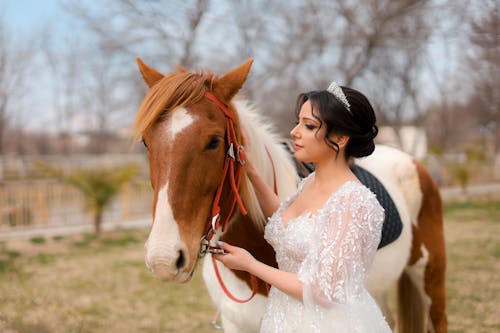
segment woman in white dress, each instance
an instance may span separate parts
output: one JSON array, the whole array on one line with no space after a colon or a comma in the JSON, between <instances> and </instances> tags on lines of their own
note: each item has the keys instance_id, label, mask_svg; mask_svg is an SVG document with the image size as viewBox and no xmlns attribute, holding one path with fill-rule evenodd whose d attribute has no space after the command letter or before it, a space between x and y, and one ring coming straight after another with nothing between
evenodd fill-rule
<instances>
[{"instance_id":1,"label":"woman in white dress","mask_svg":"<svg viewBox=\"0 0 500 333\"><path fill-rule=\"evenodd\" d=\"M374 138L378 133L374 111L367 98L358 91L332 83L327 90L299 94L296 110L299 123L290 131L295 147L295 156L298 161L314 164L316 171L300 182L297 193L282 203L265 183L249 162L246 166L246 171L256 190L264 214L270 217L265 228L265 238L274 248L279 269L264 264L258 261L244 249L220 242L219 246L227 253L213 256L229 268L246 271L271 284L269 299L261 326L261 332L362 332L379 333L391 331L376 303L364 287L364 282L371 265L380 240L384 212L373 193L359 182L348 166L350 158L367 156L374 151Z\"/></svg>"}]
</instances>

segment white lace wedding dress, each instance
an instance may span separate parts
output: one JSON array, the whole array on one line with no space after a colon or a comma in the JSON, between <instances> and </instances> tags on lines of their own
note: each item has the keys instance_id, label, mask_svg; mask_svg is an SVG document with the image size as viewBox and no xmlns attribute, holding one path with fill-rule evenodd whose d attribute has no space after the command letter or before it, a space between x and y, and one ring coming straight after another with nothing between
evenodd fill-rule
<instances>
[{"instance_id":1,"label":"white lace wedding dress","mask_svg":"<svg viewBox=\"0 0 500 333\"><path fill-rule=\"evenodd\" d=\"M364 286L364 281L372 262L380 240L384 212L372 192L358 181L351 181L344 183L315 214L302 215L289 221L285 227L281 216L283 211L294 200L305 184L312 175L302 181L296 194L283 202L267 223L265 230L265 238L274 247L279 269L297 273L299 279L303 284L303 298L302 302L272 287L265 313L261 325L261 332L277 333L306 332L385 333L391 331L379 308Z\"/></svg>"}]
</instances>

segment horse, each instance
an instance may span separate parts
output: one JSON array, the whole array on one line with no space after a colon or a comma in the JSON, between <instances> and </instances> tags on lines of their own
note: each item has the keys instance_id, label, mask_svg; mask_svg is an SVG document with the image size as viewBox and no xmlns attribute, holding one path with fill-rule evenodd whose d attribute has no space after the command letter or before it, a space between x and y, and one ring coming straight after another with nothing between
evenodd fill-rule
<instances>
[{"instance_id":1,"label":"horse","mask_svg":"<svg viewBox=\"0 0 500 333\"><path fill-rule=\"evenodd\" d=\"M247 79L252 63L252 59L220 76L208 71L193 72L181 67L166 75L147 65L137 57L138 66L148 90L138 110L134 123L136 142L142 140L146 147L150 171L150 180L154 193L151 229L145 245L145 261L152 274L161 280L179 283L189 282L197 267L197 263L203 255L203 278L210 296L219 309L224 332L258 332L266 301L269 286L245 272L230 270L216 263L211 256L213 240L220 240L247 249L258 260L276 267L275 252L262 236L266 220L261 210L253 187L242 167L246 155L270 186L274 187L281 200L295 192L299 179L293 160L268 120L251 103L237 95ZM446 260L443 230L442 203L438 188L423 165L404 152L378 144L372 155L354 162L372 173L383 185L393 200L402 222L401 234L393 242L378 250L366 282L366 287L379 305L390 324L394 327L395 320L388 306L388 293L397 285L397 332L447 332L445 305L445 276ZM243 131L246 135L245 151L240 146Z\"/></svg>"}]
</instances>

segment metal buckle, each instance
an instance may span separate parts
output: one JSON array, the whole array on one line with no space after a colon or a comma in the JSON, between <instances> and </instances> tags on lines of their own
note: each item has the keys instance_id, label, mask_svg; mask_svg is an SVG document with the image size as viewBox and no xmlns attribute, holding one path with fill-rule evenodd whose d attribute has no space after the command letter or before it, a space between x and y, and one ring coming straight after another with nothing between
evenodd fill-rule
<instances>
[{"instance_id":1,"label":"metal buckle","mask_svg":"<svg viewBox=\"0 0 500 333\"><path fill-rule=\"evenodd\" d=\"M245 165L246 164L246 160L241 158L241 156L244 151L244 147L241 145L239 145L236 151L236 155L237 159L241 165Z\"/></svg>"},{"instance_id":2,"label":"metal buckle","mask_svg":"<svg viewBox=\"0 0 500 333\"><path fill-rule=\"evenodd\" d=\"M198 258L204 258L209 250L210 246L209 242L205 237L205 235L201 237L200 244L200 250L198 254Z\"/></svg>"},{"instance_id":3,"label":"metal buckle","mask_svg":"<svg viewBox=\"0 0 500 333\"><path fill-rule=\"evenodd\" d=\"M200 245L200 250L198 254L198 258L200 258L200 259L205 257L207 253L216 254L225 254L226 252L222 249L215 246L210 245L210 241L206 240L205 235L201 238Z\"/></svg>"},{"instance_id":4,"label":"metal buckle","mask_svg":"<svg viewBox=\"0 0 500 333\"><path fill-rule=\"evenodd\" d=\"M227 153L231 158L235 159L234 147L233 143L231 143L228 149Z\"/></svg>"}]
</instances>

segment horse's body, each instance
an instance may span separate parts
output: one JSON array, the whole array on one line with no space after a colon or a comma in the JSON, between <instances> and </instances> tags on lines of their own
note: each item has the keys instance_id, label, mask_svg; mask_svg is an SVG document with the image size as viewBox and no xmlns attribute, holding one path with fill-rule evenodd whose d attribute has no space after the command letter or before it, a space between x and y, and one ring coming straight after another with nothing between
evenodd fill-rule
<instances>
[{"instance_id":1,"label":"horse's body","mask_svg":"<svg viewBox=\"0 0 500 333\"><path fill-rule=\"evenodd\" d=\"M294 192L298 181L293 162L272 130L253 108L243 102L231 102L234 96L244 83L251 63L247 63L219 78L209 75L188 73L183 70L165 76L139 62L144 79L151 88L142 105L136 121L138 131L148 145L152 184L155 194L154 222L147 244L146 262L155 275L167 281L186 282L193 273L200 246L199 241L206 232L215 190L222 177L222 169L226 147L220 142L228 126L219 106L202 97L204 92L209 91L236 113L234 121L238 139L243 126L248 138L247 152L255 166L271 187L275 181L279 197L283 199ZM437 187L423 167L406 154L388 147L378 146L373 154L356 162L377 177L386 188L395 203L403 224L402 232L397 240L379 250L366 283L368 289L380 305L389 321L393 323L386 301L389 290L399 282L398 317L399 332L446 332L444 277L445 261L441 203ZM263 238L264 220L250 182L243 174L239 193L250 215L244 216L239 209L233 214L226 232L218 231L215 237L247 249L258 259L272 265L276 265L272 249ZM265 283L259 282L257 295L246 304L237 303L227 297L216 278L210 255L204 261L203 276L210 295L221 311L225 332L258 332L266 300L267 291ZM251 294L249 274L233 272L218 264L222 278L229 290L238 298L245 298ZM229 214L232 188L229 183L222 186L221 215ZM196 92L184 92L195 87Z\"/></svg>"}]
</instances>

